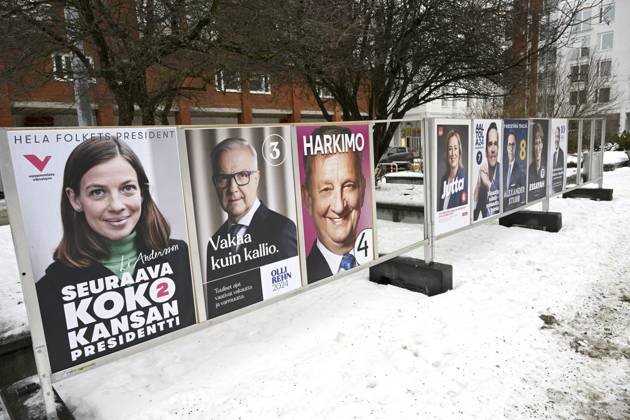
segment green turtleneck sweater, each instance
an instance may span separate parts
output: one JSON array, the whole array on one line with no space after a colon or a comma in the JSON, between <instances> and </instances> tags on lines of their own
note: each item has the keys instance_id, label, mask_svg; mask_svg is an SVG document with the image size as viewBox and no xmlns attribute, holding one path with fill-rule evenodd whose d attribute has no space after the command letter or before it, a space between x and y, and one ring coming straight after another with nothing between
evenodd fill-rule
<instances>
[{"instance_id":1,"label":"green turtleneck sweater","mask_svg":"<svg viewBox=\"0 0 630 420\"><path fill-rule=\"evenodd\" d=\"M110 257L102 261L100 262L120 278L125 272L133 272L134 270L138 254L135 244L136 232L134 231L125 238L113 241L107 239Z\"/></svg>"}]
</instances>

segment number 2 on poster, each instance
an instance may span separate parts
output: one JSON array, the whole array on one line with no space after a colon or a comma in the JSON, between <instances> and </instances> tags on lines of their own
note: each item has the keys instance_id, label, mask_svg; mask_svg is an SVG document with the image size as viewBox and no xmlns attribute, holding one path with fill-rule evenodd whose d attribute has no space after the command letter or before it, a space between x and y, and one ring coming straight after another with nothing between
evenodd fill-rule
<instances>
[{"instance_id":1,"label":"number 2 on poster","mask_svg":"<svg viewBox=\"0 0 630 420\"><path fill-rule=\"evenodd\" d=\"M161 303L165 302L169 300L174 296L175 290L175 284L172 279L165 277L154 281L149 288L149 294L152 300L157 303Z\"/></svg>"}]
</instances>

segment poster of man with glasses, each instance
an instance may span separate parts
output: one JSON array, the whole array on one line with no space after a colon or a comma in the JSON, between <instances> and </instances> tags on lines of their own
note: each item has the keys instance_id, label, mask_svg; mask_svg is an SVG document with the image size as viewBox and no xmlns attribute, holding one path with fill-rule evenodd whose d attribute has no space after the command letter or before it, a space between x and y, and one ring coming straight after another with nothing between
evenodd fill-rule
<instances>
[{"instance_id":1,"label":"poster of man with glasses","mask_svg":"<svg viewBox=\"0 0 630 420\"><path fill-rule=\"evenodd\" d=\"M204 267L208 317L212 318L297 288L301 285L297 248L296 217L290 145L290 131L288 127L248 127L244 128L193 129L187 130L187 141L200 253L205 262Z\"/></svg>"}]
</instances>

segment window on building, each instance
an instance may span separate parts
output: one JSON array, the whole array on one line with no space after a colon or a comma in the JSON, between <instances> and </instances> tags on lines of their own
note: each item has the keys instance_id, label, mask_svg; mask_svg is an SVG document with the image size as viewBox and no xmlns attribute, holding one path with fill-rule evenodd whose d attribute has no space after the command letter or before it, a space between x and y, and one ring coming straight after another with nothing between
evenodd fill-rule
<instances>
[{"instance_id":1,"label":"window on building","mask_svg":"<svg viewBox=\"0 0 630 420\"><path fill-rule=\"evenodd\" d=\"M578 32L587 31L591 29L591 25L592 13L590 8L581 11L577 13L575 21L576 22L572 28L572 32Z\"/></svg>"},{"instance_id":2,"label":"window on building","mask_svg":"<svg viewBox=\"0 0 630 420\"><path fill-rule=\"evenodd\" d=\"M569 100L569 104L573 106L586 103L586 90L582 90L578 91L571 91L570 93Z\"/></svg>"},{"instance_id":3,"label":"window on building","mask_svg":"<svg viewBox=\"0 0 630 420\"><path fill-rule=\"evenodd\" d=\"M601 50L605 50L612 49L613 47L613 32L608 32L600 34L600 48Z\"/></svg>"},{"instance_id":4,"label":"window on building","mask_svg":"<svg viewBox=\"0 0 630 420\"><path fill-rule=\"evenodd\" d=\"M56 53L52 55L53 65L53 76L55 80L60 81L74 81L72 66L73 55L69 53ZM87 57L89 61L91 66L93 66L93 61L91 57ZM95 83L95 79L90 78L88 82Z\"/></svg>"},{"instance_id":5,"label":"window on building","mask_svg":"<svg viewBox=\"0 0 630 420\"><path fill-rule=\"evenodd\" d=\"M615 16L615 5L614 3L610 3L601 6L600 9L599 22L602 23L609 25L613 22L614 22Z\"/></svg>"},{"instance_id":6,"label":"window on building","mask_svg":"<svg viewBox=\"0 0 630 420\"><path fill-rule=\"evenodd\" d=\"M605 88L601 88L598 90L597 101L597 102L602 103L606 103L610 101L610 89L611 88L607 87Z\"/></svg>"},{"instance_id":7,"label":"window on building","mask_svg":"<svg viewBox=\"0 0 630 420\"><path fill-rule=\"evenodd\" d=\"M270 76L263 74L251 74L249 77L249 85L251 93L260 94L271 94Z\"/></svg>"},{"instance_id":8,"label":"window on building","mask_svg":"<svg viewBox=\"0 0 630 420\"><path fill-rule=\"evenodd\" d=\"M317 92L318 96L322 99L330 99L334 98L334 97L331 91L326 87L318 83L317 88Z\"/></svg>"},{"instance_id":9,"label":"window on building","mask_svg":"<svg viewBox=\"0 0 630 420\"><path fill-rule=\"evenodd\" d=\"M598 67L598 75L601 77L606 77L611 75L612 60L603 60L599 62Z\"/></svg>"},{"instance_id":10,"label":"window on building","mask_svg":"<svg viewBox=\"0 0 630 420\"><path fill-rule=\"evenodd\" d=\"M571 82L587 82L588 80L589 67L588 63L583 65L577 65L571 66L570 71L570 78Z\"/></svg>"},{"instance_id":11,"label":"window on building","mask_svg":"<svg viewBox=\"0 0 630 420\"><path fill-rule=\"evenodd\" d=\"M227 92L241 92L240 72L232 72L221 70L216 73L215 80L215 86L218 91Z\"/></svg>"},{"instance_id":12,"label":"window on building","mask_svg":"<svg viewBox=\"0 0 630 420\"><path fill-rule=\"evenodd\" d=\"M590 36L585 36L581 37L577 37L573 45L574 45L574 49L571 58L575 59L588 57L590 53Z\"/></svg>"}]
</instances>

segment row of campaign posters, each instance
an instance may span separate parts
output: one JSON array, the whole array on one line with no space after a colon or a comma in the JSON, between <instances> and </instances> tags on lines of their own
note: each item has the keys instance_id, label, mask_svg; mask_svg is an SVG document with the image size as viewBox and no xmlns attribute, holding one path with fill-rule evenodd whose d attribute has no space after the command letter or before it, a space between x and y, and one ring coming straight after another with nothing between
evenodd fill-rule
<instances>
[{"instance_id":1,"label":"row of campaign posters","mask_svg":"<svg viewBox=\"0 0 630 420\"><path fill-rule=\"evenodd\" d=\"M435 234L440 235L466 226L494 215L513 210L548 196L548 185L550 194L560 193L566 186L566 156L568 137L568 123L566 119L502 120L479 119L475 120L436 120L434 128L435 149L433 170L435 204Z\"/></svg>"},{"instance_id":2,"label":"row of campaign posters","mask_svg":"<svg viewBox=\"0 0 630 420\"><path fill-rule=\"evenodd\" d=\"M152 339L280 295L362 265L374 258L371 146L368 123L355 124L183 129L186 138L179 138L176 128L106 128L18 131L7 132L18 201L8 199L10 207L19 204L37 301L26 303L39 308L52 372L61 372Z\"/></svg>"}]
</instances>

